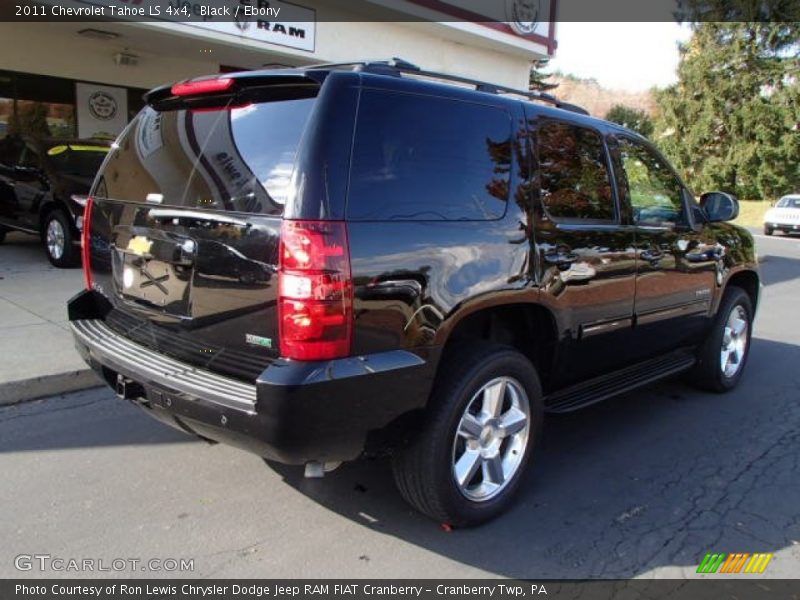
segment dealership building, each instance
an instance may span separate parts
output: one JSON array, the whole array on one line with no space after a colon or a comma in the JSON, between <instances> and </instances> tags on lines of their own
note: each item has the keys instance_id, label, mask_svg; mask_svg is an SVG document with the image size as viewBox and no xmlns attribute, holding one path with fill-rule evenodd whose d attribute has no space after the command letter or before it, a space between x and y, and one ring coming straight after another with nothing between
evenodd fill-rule
<instances>
[{"instance_id":1,"label":"dealership building","mask_svg":"<svg viewBox=\"0 0 800 600\"><path fill-rule=\"evenodd\" d=\"M401 57L428 70L448 72L526 89L531 61L552 55L556 46L554 20L555 0L541 13L542 0L498 0L491 5L500 15L490 15L466 2L446 2L442 0L411 0L392 3L367 0L354 4L304 0L292 3L260 0L219 0L215 3L160 0L43 0L52 10L66 6L103 12L103 17L120 14L119 7L134 6L147 16L133 21L103 19L53 22L52 14L19 22L0 22L0 139L15 128L36 127L53 137L116 135L142 106L141 93L154 86L196 76L245 69ZM236 18L197 18L203 6L211 4L239 11ZM193 12L189 21L182 14L164 15L165 7L180 5Z\"/></svg>"}]
</instances>

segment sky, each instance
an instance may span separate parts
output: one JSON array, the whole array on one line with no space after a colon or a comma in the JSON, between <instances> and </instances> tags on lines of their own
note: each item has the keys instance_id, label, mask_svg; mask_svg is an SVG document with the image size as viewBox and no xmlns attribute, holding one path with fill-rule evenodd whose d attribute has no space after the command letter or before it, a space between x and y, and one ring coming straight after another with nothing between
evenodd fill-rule
<instances>
[{"instance_id":1,"label":"sky","mask_svg":"<svg viewBox=\"0 0 800 600\"><path fill-rule=\"evenodd\" d=\"M669 22L645 23L592 23L558 22L556 33L558 45L555 56L550 62L546 71L552 72L557 70L584 78L594 78L605 87L630 91L642 91L655 86L664 87L676 81L676 70L679 55L677 46L678 42L688 40L691 34L688 28Z\"/></svg>"}]
</instances>

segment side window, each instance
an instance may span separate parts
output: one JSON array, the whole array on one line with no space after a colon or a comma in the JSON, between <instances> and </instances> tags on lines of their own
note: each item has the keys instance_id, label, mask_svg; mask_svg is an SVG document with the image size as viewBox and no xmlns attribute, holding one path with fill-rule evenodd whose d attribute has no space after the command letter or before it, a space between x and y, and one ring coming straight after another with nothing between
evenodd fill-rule
<instances>
[{"instance_id":1,"label":"side window","mask_svg":"<svg viewBox=\"0 0 800 600\"><path fill-rule=\"evenodd\" d=\"M615 208L602 138L592 130L564 123L550 121L540 126L538 130L538 148L541 195L542 201L549 216L554 219L581 219L597 221L615 221Z\"/></svg>"},{"instance_id":2,"label":"side window","mask_svg":"<svg viewBox=\"0 0 800 600\"><path fill-rule=\"evenodd\" d=\"M360 101L352 161L347 216L353 220L399 220L404 221L459 220L494 220L504 216L509 193L511 165L512 120L509 113L496 107L435 97L365 90Z\"/></svg>"},{"instance_id":3,"label":"side window","mask_svg":"<svg viewBox=\"0 0 800 600\"><path fill-rule=\"evenodd\" d=\"M618 141L619 152L627 181L628 194L633 211L634 223L638 225L672 227L680 223L685 223L687 218L684 209L682 186L665 161L645 146L630 139L620 137Z\"/></svg>"}]
</instances>

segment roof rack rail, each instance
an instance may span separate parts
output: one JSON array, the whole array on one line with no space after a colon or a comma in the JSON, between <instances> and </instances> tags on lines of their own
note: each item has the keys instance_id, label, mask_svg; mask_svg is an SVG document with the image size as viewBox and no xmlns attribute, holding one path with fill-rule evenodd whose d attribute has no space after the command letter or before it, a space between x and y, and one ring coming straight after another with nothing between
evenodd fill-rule
<instances>
[{"instance_id":1,"label":"roof rack rail","mask_svg":"<svg viewBox=\"0 0 800 600\"><path fill-rule=\"evenodd\" d=\"M478 91L494 94L508 94L521 96L533 100L549 103L560 109L585 115L589 115L588 111L579 106L562 101L550 94L531 90L522 90L451 74L427 71L414 64L400 58L395 57L388 60L362 61L316 65L312 65L304 68L323 68L327 69L340 68L349 68L356 71L387 75L400 76L404 73L421 77L428 77L473 86Z\"/></svg>"}]
</instances>

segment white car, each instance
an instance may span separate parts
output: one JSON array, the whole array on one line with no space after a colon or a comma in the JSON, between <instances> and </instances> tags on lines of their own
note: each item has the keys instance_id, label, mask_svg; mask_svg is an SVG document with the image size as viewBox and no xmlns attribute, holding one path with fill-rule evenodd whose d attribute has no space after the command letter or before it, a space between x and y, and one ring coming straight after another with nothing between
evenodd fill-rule
<instances>
[{"instance_id":1,"label":"white car","mask_svg":"<svg viewBox=\"0 0 800 600\"><path fill-rule=\"evenodd\" d=\"M775 205L767 211L764 217L764 234L771 235L775 230L779 230L785 233L796 232L800 232L800 194L795 194L782 197Z\"/></svg>"}]
</instances>

